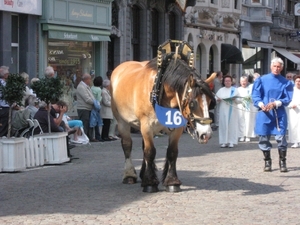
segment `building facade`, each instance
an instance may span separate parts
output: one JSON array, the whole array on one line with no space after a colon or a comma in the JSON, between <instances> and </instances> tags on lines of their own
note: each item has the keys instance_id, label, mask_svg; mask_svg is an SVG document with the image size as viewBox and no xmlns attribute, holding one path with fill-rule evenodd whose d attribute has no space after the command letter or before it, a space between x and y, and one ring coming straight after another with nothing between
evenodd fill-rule
<instances>
[{"instance_id":1,"label":"building facade","mask_svg":"<svg viewBox=\"0 0 300 225\"><path fill-rule=\"evenodd\" d=\"M130 60L135 60L139 61L148 60L156 57L158 46L169 39L175 39L184 40L184 12L185 6L196 4L194 0L181 1L173 0L166 0L162 1L158 0L115 0L112 4L112 29L111 42L108 43L108 65L109 69L113 69L122 62ZM180 2L183 2L184 7L180 7Z\"/></svg>"},{"instance_id":2,"label":"building facade","mask_svg":"<svg viewBox=\"0 0 300 225\"><path fill-rule=\"evenodd\" d=\"M37 76L37 25L39 17L42 15L42 2L39 0L7 0L3 1L0 1L0 60L1 66L4 65L9 67L11 73L27 72L31 78Z\"/></svg>"},{"instance_id":3,"label":"building facade","mask_svg":"<svg viewBox=\"0 0 300 225\"><path fill-rule=\"evenodd\" d=\"M185 28L184 39L188 41L194 48L195 53L195 66L203 76L208 76L215 71L223 71L224 74L237 75L240 73L243 60L241 49L239 22L241 11L241 2L238 0L213 0L209 1L203 0L197 0L195 7L187 7L185 18Z\"/></svg>"},{"instance_id":4,"label":"building facade","mask_svg":"<svg viewBox=\"0 0 300 225\"><path fill-rule=\"evenodd\" d=\"M61 78L65 85L63 99L68 103L70 116L76 114L76 106L75 91L78 84L81 80L82 74L87 73L92 75L105 77L107 69L107 44L110 40L111 28L111 4L112 0L43 0L42 11L42 15L39 20L38 27L38 69L40 77L44 76L43 72L47 66L52 66L55 71L55 75Z\"/></svg>"},{"instance_id":5,"label":"building facade","mask_svg":"<svg viewBox=\"0 0 300 225\"><path fill-rule=\"evenodd\" d=\"M272 1L266 0L242 0L241 30L243 47L243 52L246 60L243 65L243 69L248 73L258 72L258 73L263 74L268 73L270 69L270 62L276 55L284 60L285 65L283 73L284 75L288 72L297 72L300 68L300 59L296 54L299 50L299 36L297 31L298 25L298 18L295 6L299 5L297 0L276 0Z\"/></svg>"}]
</instances>

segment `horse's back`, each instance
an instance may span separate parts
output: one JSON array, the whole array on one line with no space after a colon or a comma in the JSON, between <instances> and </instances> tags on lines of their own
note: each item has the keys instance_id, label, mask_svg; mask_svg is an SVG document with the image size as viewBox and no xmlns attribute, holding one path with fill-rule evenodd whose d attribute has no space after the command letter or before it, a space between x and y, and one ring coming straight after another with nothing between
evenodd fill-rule
<instances>
[{"instance_id":1,"label":"horse's back","mask_svg":"<svg viewBox=\"0 0 300 225\"><path fill-rule=\"evenodd\" d=\"M154 79L155 79L156 71L151 69L146 66L148 61L139 62L137 61L129 61L123 63L116 67L112 74L111 79L112 92L113 106L114 113L117 119L120 117L128 122L132 124L138 124L137 120L138 121L142 115L149 112L152 108L150 101L150 92L152 91Z\"/></svg>"}]
</instances>

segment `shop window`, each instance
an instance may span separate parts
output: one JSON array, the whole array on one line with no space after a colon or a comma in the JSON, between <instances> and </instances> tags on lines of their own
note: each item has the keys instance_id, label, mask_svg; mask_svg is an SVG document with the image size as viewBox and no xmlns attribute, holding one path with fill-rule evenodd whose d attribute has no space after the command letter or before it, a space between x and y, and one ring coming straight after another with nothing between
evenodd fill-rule
<instances>
[{"instance_id":1,"label":"shop window","mask_svg":"<svg viewBox=\"0 0 300 225\"><path fill-rule=\"evenodd\" d=\"M81 76L85 73L88 73L95 76L94 65L94 46L93 42L75 41L69 41L53 40L53 39L48 42L48 65L54 67L55 75L61 78L64 83L65 87L64 86L63 100L67 102L69 109L68 114L73 115L77 113L74 107L76 102L75 95L75 90L77 86L81 80Z\"/></svg>"}]
</instances>

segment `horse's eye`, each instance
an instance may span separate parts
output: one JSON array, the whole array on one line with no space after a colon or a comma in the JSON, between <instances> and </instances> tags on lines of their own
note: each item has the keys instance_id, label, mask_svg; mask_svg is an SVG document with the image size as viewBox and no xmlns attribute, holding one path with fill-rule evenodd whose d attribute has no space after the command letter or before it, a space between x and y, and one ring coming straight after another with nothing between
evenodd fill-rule
<instances>
[{"instance_id":1,"label":"horse's eye","mask_svg":"<svg viewBox=\"0 0 300 225\"><path fill-rule=\"evenodd\" d=\"M195 100L192 100L189 104L189 106L190 110L194 110L196 108L196 104L197 104Z\"/></svg>"}]
</instances>

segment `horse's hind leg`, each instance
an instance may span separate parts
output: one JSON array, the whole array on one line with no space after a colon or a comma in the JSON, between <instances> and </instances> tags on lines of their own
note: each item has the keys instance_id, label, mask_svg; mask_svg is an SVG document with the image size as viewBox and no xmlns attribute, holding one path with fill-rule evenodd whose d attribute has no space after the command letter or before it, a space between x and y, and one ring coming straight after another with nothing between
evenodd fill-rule
<instances>
[{"instance_id":1,"label":"horse's hind leg","mask_svg":"<svg viewBox=\"0 0 300 225\"><path fill-rule=\"evenodd\" d=\"M133 165L131 157L132 145L132 141L130 131L130 127L126 122L118 120L118 129L121 136L121 140L122 148L124 153L125 159L125 165L123 177L123 183L126 184L132 184L137 182L137 176L136 171Z\"/></svg>"},{"instance_id":2,"label":"horse's hind leg","mask_svg":"<svg viewBox=\"0 0 300 225\"><path fill-rule=\"evenodd\" d=\"M169 139L169 145L167 149L166 159L162 178L163 184L166 188L166 191L173 192L177 192L181 191L180 187L181 183L177 176L176 168L176 164L178 155L178 145L179 139L182 133L181 129L176 129L170 134Z\"/></svg>"}]
</instances>

